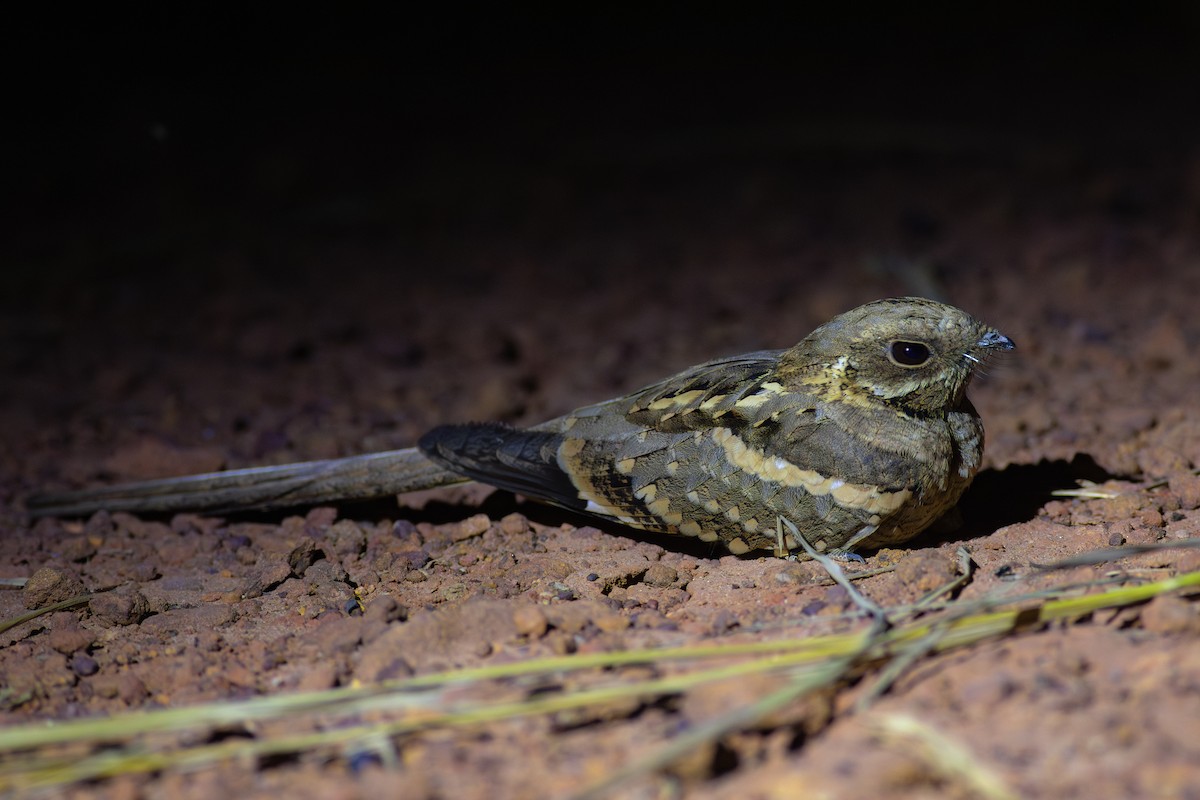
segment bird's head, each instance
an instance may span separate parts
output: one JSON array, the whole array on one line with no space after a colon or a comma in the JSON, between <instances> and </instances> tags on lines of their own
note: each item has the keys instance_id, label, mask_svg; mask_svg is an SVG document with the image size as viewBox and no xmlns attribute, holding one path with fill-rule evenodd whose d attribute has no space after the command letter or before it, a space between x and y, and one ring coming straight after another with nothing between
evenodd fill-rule
<instances>
[{"instance_id":1,"label":"bird's head","mask_svg":"<svg viewBox=\"0 0 1200 800\"><path fill-rule=\"evenodd\" d=\"M883 404L907 413L922 414L951 410L963 402L967 386L976 370L995 352L1014 349L1012 340L958 308L923 298L906 297L871 302L841 314L820 327L782 356L778 370L779 381L802 388L824 399L867 405Z\"/></svg>"}]
</instances>

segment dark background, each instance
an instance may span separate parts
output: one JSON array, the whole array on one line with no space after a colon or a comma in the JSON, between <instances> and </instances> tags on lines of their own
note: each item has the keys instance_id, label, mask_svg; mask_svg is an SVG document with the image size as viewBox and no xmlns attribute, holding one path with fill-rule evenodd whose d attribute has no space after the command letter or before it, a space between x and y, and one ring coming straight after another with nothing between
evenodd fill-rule
<instances>
[{"instance_id":1,"label":"dark background","mask_svg":"<svg viewBox=\"0 0 1200 800\"><path fill-rule=\"evenodd\" d=\"M153 9L14 21L8 32L5 169L9 265L32 267L75 247L72 269L95 277L124 275L142 255L186 234L240 241L263 234L402 237L436 255L450 238L525 225L529 236L543 235L529 216L623 181L660 181L763 157L820 160L831 170L844 159L896 159L930 141L947 158L1051 143L1098 159L1118 159L1192 140L1197 130L1200 16L1192 3L1165 3L1123 12L1085 4L881 7L868 4L787 13L762 9L703 16L684 6L594 14L485 11L317 14L277 10Z\"/></svg>"}]
</instances>

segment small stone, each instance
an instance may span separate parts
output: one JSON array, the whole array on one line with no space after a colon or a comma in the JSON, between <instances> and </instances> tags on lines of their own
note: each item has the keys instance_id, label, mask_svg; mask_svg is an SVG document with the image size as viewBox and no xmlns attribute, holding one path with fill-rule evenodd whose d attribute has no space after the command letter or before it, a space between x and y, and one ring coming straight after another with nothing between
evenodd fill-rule
<instances>
[{"instance_id":1,"label":"small stone","mask_svg":"<svg viewBox=\"0 0 1200 800\"><path fill-rule=\"evenodd\" d=\"M1152 444L1141 449L1137 454L1138 464L1142 473L1149 476L1158 476L1171 475L1186 470L1188 466L1187 459L1175 447L1159 444Z\"/></svg>"},{"instance_id":2,"label":"small stone","mask_svg":"<svg viewBox=\"0 0 1200 800\"><path fill-rule=\"evenodd\" d=\"M84 526L84 536L98 541L102 541L112 535L115 531L116 527L113 519L109 512L101 510L91 516Z\"/></svg>"},{"instance_id":3,"label":"small stone","mask_svg":"<svg viewBox=\"0 0 1200 800\"><path fill-rule=\"evenodd\" d=\"M408 616L408 608L399 603L392 595L382 594L373 597L366 607L365 612L365 618L369 621L376 621L386 623L405 620Z\"/></svg>"},{"instance_id":4,"label":"small stone","mask_svg":"<svg viewBox=\"0 0 1200 800\"><path fill-rule=\"evenodd\" d=\"M288 554L287 561L292 573L298 577L302 577L309 567L323 555L314 542L310 539L305 539Z\"/></svg>"},{"instance_id":5,"label":"small stone","mask_svg":"<svg viewBox=\"0 0 1200 800\"><path fill-rule=\"evenodd\" d=\"M1200 508L1200 476L1189 471L1180 471L1171 475L1168 480L1169 491L1178 498L1180 508L1187 510Z\"/></svg>"},{"instance_id":6,"label":"small stone","mask_svg":"<svg viewBox=\"0 0 1200 800\"><path fill-rule=\"evenodd\" d=\"M333 507L317 507L310 510L305 517L305 522L307 526L311 526L319 531L323 531L332 525L337 516L337 509Z\"/></svg>"},{"instance_id":7,"label":"small stone","mask_svg":"<svg viewBox=\"0 0 1200 800\"><path fill-rule=\"evenodd\" d=\"M96 554L98 548L91 537L84 535L68 538L63 544L60 551L63 559L72 562L84 562Z\"/></svg>"},{"instance_id":8,"label":"small stone","mask_svg":"<svg viewBox=\"0 0 1200 800\"><path fill-rule=\"evenodd\" d=\"M807 569L807 565L793 562L786 563L774 574L774 578L777 583L787 586L803 586L813 581L813 574Z\"/></svg>"},{"instance_id":9,"label":"small stone","mask_svg":"<svg viewBox=\"0 0 1200 800\"><path fill-rule=\"evenodd\" d=\"M140 561L128 565L125 569L125 575L131 580L136 583L143 583L154 580L162 576L155 564L145 561Z\"/></svg>"},{"instance_id":10,"label":"small stone","mask_svg":"<svg viewBox=\"0 0 1200 800\"><path fill-rule=\"evenodd\" d=\"M148 600L140 591L134 589L108 592L93 596L88 603L94 616L99 620L115 626L124 626L138 624L151 612Z\"/></svg>"},{"instance_id":11,"label":"small stone","mask_svg":"<svg viewBox=\"0 0 1200 800\"><path fill-rule=\"evenodd\" d=\"M145 698L147 691L144 683L135 675L128 670L118 675L101 674L94 678L91 684L96 694L104 698L119 698L127 704L132 705L138 704Z\"/></svg>"},{"instance_id":12,"label":"small stone","mask_svg":"<svg viewBox=\"0 0 1200 800\"><path fill-rule=\"evenodd\" d=\"M661 588L667 588L673 586L678 579L678 572L673 568L663 564L657 563L650 566L644 575L642 582L650 586Z\"/></svg>"},{"instance_id":13,"label":"small stone","mask_svg":"<svg viewBox=\"0 0 1200 800\"><path fill-rule=\"evenodd\" d=\"M1174 595L1161 595L1151 600L1141 612L1142 625L1146 630L1161 634L1194 634L1200 632L1200 609L1194 604Z\"/></svg>"},{"instance_id":14,"label":"small stone","mask_svg":"<svg viewBox=\"0 0 1200 800\"><path fill-rule=\"evenodd\" d=\"M141 679L132 673L126 672L119 677L117 681L117 693L120 698L129 705L133 705L143 700L148 693L145 685Z\"/></svg>"},{"instance_id":15,"label":"small stone","mask_svg":"<svg viewBox=\"0 0 1200 800\"><path fill-rule=\"evenodd\" d=\"M409 570L416 570L421 568L428 564L431 560L429 553L423 549L419 550L409 550L401 551L395 554L395 560Z\"/></svg>"},{"instance_id":16,"label":"small stone","mask_svg":"<svg viewBox=\"0 0 1200 800\"><path fill-rule=\"evenodd\" d=\"M361 554L365 552L367 539L366 534L358 524L350 520L340 520L330 527L327 536L332 542L333 551L341 556Z\"/></svg>"},{"instance_id":17,"label":"small stone","mask_svg":"<svg viewBox=\"0 0 1200 800\"><path fill-rule=\"evenodd\" d=\"M222 520L216 518L204 517L190 513L183 513L174 515L170 521L169 527L173 531L180 534L195 534L203 536L210 536L221 526Z\"/></svg>"},{"instance_id":18,"label":"small stone","mask_svg":"<svg viewBox=\"0 0 1200 800\"><path fill-rule=\"evenodd\" d=\"M1176 574L1182 574L1195 571L1200 571L1200 551L1192 549L1181 554L1175 564Z\"/></svg>"},{"instance_id":19,"label":"small stone","mask_svg":"<svg viewBox=\"0 0 1200 800\"><path fill-rule=\"evenodd\" d=\"M57 626L49 632L46 642L52 649L64 654L69 654L85 650L91 646L96 638L92 633L82 628L73 617L69 617L69 623Z\"/></svg>"},{"instance_id":20,"label":"small stone","mask_svg":"<svg viewBox=\"0 0 1200 800\"><path fill-rule=\"evenodd\" d=\"M507 535L515 535L529 531L529 520L522 514L514 512L507 515L500 520L500 530Z\"/></svg>"},{"instance_id":21,"label":"small stone","mask_svg":"<svg viewBox=\"0 0 1200 800\"><path fill-rule=\"evenodd\" d=\"M548 620L542 610L535 606L524 605L517 608L513 614L513 620L518 633L532 639L539 638L544 635L548 627Z\"/></svg>"},{"instance_id":22,"label":"small stone","mask_svg":"<svg viewBox=\"0 0 1200 800\"><path fill-rule=\"evenodd\" d=\"M86 594L86 589L80 579L68 570L54 567L43 567L31 576L22 590L23 605L29 609L37 609L81 595Z\"/></svg>"},{"instance_id":23,"label":"small stone","mask_svg":"<svg viewBox=\"0 0 1200 800\"><path fill-rule=\"evenodd\" d=\"M1110 520L1120 520L1133 518L1137 516L1145 505L1147 501L1144 493L1136 492L1124 492L1105 501L1102 509L1106 518Z\"/></svg>"},{"instance_id":24,"label":"small stone","mask_svg":"<svg viewBox=\"0 0 1200 800\"><path fill-rule=\"evenodd\" d=\"M302 692L319 691L333 688L337 682L337 666L331 663L311 665L302 672L296 688Z\"/></svg>"},{"instance_id":25,"label":"small stone","mask_svg":"<svg viewBox=\"0 0 1200 800\"><path fill-rule=\"evenodd\" d=\"M225 547L232 551L249 550L253 544L252 538L244 533L239 533L231 531L223 538L223 543Z\"/></svg>"},{"instance_id":26,"label":"small stone","mask_svg":"<svg viewBox=\"0 0 1200 800\"><path fill-rule=\"evenodd\" d=\"M557 632L547 637L547 641L553 654L558 656L569 655L575 652L578 646L573 636L561 632Z\"/></svg>"},{"instance_id":27,"label":"small stone","mask_svg":"<svg viewBox=\"0 0 1200 800\"><path fill-rule=\"evenodd\" d=\"M910 587L915 591L923 594L940 588L946 585L958 575L957 563L942 551L914 551L898 563L894 573L901 584Z\"/></svg>"},{"instance_id":28,"label":"small stone","mask_svg":"<svg viewBox=\"0 0 1200 800\"><path fill-rule=\"evenodd\" d=\"M1161 528L1156 528L1141 526L1132 528L1126 536L1127 543L1136 545L1153 544L1161 539L1163 532Z\"/></svg>"},{"instance_id":29,"label":"small stone","mask_svg":"<svg viewBox=\"0 0 1200 800\"><path fill-rule=\"evenodd\" d=\"M242 588L241 595L244 599L258 597L277 586L292 575L292 568L287 562L275 561L250 570ZM328 563L323 561L319 563Z\"/></svg>"},{"instance_id":30,"label":"small stone","mask_svg":"<svg viewBox=\"0 0 1200 800\"><path fill-rule=\"evenodd\" d=\"M452 534L452 540L456 542L461 541L479 536L486 532L491 526L491 519L485 514L476 514L461 522L457 525Z\"/></svg>"},{"instance_id":31,"label":"small stone","mask_svg":"<svg viewBox=\"0 0 1200 800\"><path fill-rule=\"evenodd\" d=\"M392 526L392 535L396 538L403 540L415 540L419 541L419 535L417 527L410 521L401 519L395 522Z\"/></svg>"},{"instance_id":32,"label":"small stone","mask_svg":"<svg viewBox=\"0 0 1200 800\"><path fill-rule=\"evenodd\" d=\"M82 653L77 653L71 658L70 665L73 672L77 675L84 677L94 675L99 669L99 663L92 657Z\"/></svg>"},{"instance_id":33,"label":"small stone","mask_svg":"<svg viewBox=\"0 0 1200 800\"><path fill-rule=\"evenodd\" d=\"M1142 509L1138 517L1140 523L1146 527L1161 528L1164 524L1164 519L1162 513L1156 508L1148 507Z\"/></svg>"},{"instance_id":34,"label":"small stone","mask_svg":"<svg viewBox=\"0 0 1200 800\"><path fill-rule=\"evenodd\" d=\"M612 612L608 613L600 613L595 616L593 622L602 632L609 633L613 633L625 630L630 627L630 622L629 618L618 613Z\"/></svg>"}]
</instances>

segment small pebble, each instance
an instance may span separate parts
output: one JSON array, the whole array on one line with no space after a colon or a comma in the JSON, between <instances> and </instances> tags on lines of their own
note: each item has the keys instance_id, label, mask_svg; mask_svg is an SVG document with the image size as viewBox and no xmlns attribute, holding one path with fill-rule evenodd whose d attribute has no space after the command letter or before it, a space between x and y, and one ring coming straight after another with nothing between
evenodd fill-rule
<instances>
[{"instance_id":1,"label":"small pebble","mask_svg":"<svg viewBox=\"0 0 1200 800\"><path fill-rule=\"evenodd\" d=\"M529 523L527 518L522 514L514 512L507 515L500 520L500 528L502 532L508 535L514 535L523 533L529 529Z\"/></svg>"},{"instance_id":2,"label":"small pebble","mask_svg":"<svg viewBox=\"0 0 1200 800\"><path fill-rule=\"evenodd\" d=\"M288 553L287 562L293 574L298 577L302 577L307 570L322 554L314 542L310 539L305 539Z\"/></svg>"},{"instance_id":3,"label":"small pebble","mask_svg":"<svg viewBox=\"0 0 1200 800\"><path fill-rule=\"evenodd\" d=\"M452 540L456 542L476 537L486 532L491 527L491 520L487 515L480 513L472 516L458 524L455 528L452 534Z\"/></svg>"},{"instance_id":4,"label":"small pebble","mask_svg":"<svg viewBox=\"0 0 1200 800\"><path fill-rule=\"evenodd\" d=\"M83 653L77 653L71 659L70 664L72 671L77 675L86 677L95 674L99 669L99 665L95 659Z\"/></svg>"},{"instance_id":5,"label":"small pebble","mask_svg":"<svg viewBox=\"0 0 1200 800\"><path fill-rule=\"evenodd\" d=\"M673 568L660 563L657 563L650 566L643 577L642 582L650 586L661 588L667 588L673 586L678 579L678 572Z\"/></svg>"},{"instance_id":6,"label":"small pebble","mask_svg":"<svg viewBox=\"0 0 1200 800\"><path fill-rule=\"evenodd\" d=\"M522 605L514 611L513 620L518 633L533 639L544 635L548 627L548 621L546 615L536 606Z\"/></svg>"},{"instance_id":7,"label":"small pebble","mask_svg":"<svg viewBox=\"0 0 1200 800\"><path fill-rule=\"evenodd\" d=\"M65 655L86 650L91 647L97 637L89 631L81 627L73 615L60 614L55 616L67 619L66 624L55 624L46 637L46 643L53 649Z\"/></svg>"},{"instance_id":8,"label":"small pebble","mask_svg":"<svg viewBox=\"0 0 1200 800\"><path fill-rule=\"evenodd\" d=\"M141 592L136 590L125 590L98 594L90 599L89 606L94 616L101 621L117 626L138 625L150 612L149 602Z\"/></svg>"},{"instance_id":9,"label":"small pebble","mask_svg":"<svg viewBox=\"0 0 1200 800\"><path fill-rule=\"evenodd\" d=\"M396 538L403 540L418 539L418 531L415 525L411 522L407 520L397 520L392 527L392 535Z\"/></svg>"},{"instance_id":10,"label":"small pebble","mask_svg":"<svg viewBox=\"0 0 1200 800\"><path fill-rule=\"evenodd\" d=\"M1161 634L1170 635L1187 634L1194 635L1200 631L1200 611L1195 604L1177 596L1161 595L1151 600L1141 612L1141 624L1146 630Z\"/></svg>"},{"instance_id":11,"label":"small pebble","mask_svg":"<svg viewBox=\"0 0 1200 800\"><path fill-rule=\"evenodd\" d=\"M37 609L87 593L86 589L78 577L64 569L52 567L43 567L31 576L22 590L22 599L26 609Z\"/></svg>"}]
</instances>

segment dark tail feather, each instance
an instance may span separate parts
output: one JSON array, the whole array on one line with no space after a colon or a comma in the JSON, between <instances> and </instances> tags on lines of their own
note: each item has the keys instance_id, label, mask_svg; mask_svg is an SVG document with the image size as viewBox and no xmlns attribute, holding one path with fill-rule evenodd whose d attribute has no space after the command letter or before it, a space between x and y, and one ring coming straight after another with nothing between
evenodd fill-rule
<instances>
[{"instance_id":1,"label":"dark tail feather","mask_svg":"<svg viewBox=\"0 0 1200 800\"><path fill-rule=\"evenodd\" d=\"M81 516L100 510L150 512L261 510L299 505L381 497L461 482L464 478L433 463L414 448L336 459L238 470L148 481L29 497L26 505L34 516Z\"/></svg>"},{"instance_id":2,"label":"dark tail feather","mask_svg":"<svg viewBox=\"0 0 1200 800\"><path fill-rule=\"evenodd\" d=\"M570 478L558 465L557 452L563 441L563 435L550 431L516 429L496 422L438 426L419 439L419 447L429 458L447 468L481 482L574 510L582 509L584 504Z\"/></svg>"}]
</instances>

